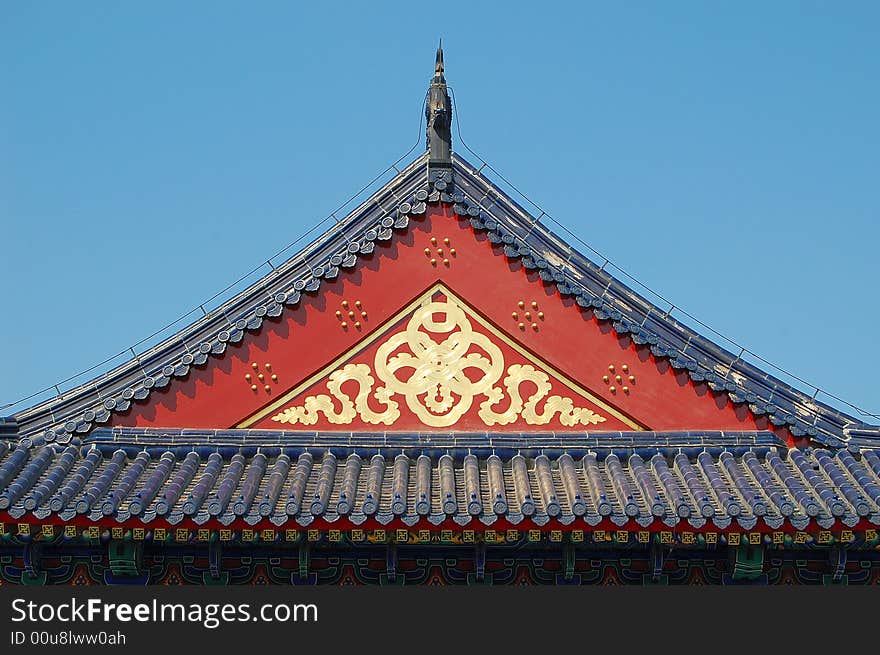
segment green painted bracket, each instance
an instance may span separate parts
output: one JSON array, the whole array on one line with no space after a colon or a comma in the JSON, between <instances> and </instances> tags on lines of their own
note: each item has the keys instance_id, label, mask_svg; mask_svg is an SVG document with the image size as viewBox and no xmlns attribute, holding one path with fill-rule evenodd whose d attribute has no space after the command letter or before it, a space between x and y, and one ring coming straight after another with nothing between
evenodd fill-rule
<instances>
[{"instance_id":1,"label":"green painted bracket","mask_svg":"<svg viewBox=\"0 0 880 655\"><path fill-rule=\"evenodd\" d=\"M305 578L309 575L310 561L310 549L308 543L304 543L299 546L298 556L299 574L300 578Z\"/></svg>"},{"instance_id":2,"label":"green painted bracket","mask_svg":"<svg viewBox=\"0 0 880 655\"><path fill-rule=\"evenodd\" d=\"M45 586L47 579L47 571L41 571L35 576L29 576L26 572L22 572L21 577L21 585L26 586Z\"/></svg>"},{"instance_id":3,"label":"green painted bracket","mask_svg":"<svg viewBox=\"0 0 880 655\"><path fill-rule=\"evenodd\" d=\"M141 575L142 550L142 542L127 541L121 540L111 540L108 545L108 549L109 565L112 575L119 577L137 577Z\"/></svg>"},{"instance_id":4,"label":"green painted bracket","mask_svg":"<svg viewBox=\"0 0 880 655\"><path fill-rule=\"evenodd\" d=\"M224 586L229 584L229 572L221 571L217 578L213 578L210 573L207 571L203 573L203 584L207 586Z\"/></svg>"},{"instance_id":5,"label":"green painted bracket","mask_svg":"<svg viewBox=\"0 0 880 655\"><path fill-rule=\"evenodd\" d=\"M571 581L574 575L576 558L574 547L570 544L566 544L563 553L563 560L564 570L563 577L565 581Z\"/></svg>"},{"instance_id":6,"label":"green painted bracket","mask_svg":"<svg viewBox=\"0 0 880 655\"><path fill-rule=\"evenodd\" d=\"M758 579L763 573L765 551L762 545L750 546L752 545L741 545L733 552L735 553L732 574L732 579L736 581L752 581Z\"/></svg>"}]
</instances>

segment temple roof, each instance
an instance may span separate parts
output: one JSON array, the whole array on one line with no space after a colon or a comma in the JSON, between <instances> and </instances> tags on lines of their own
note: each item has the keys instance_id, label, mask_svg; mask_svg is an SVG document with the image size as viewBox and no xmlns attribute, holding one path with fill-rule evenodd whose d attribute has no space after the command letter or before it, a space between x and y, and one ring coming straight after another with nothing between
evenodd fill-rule
<instances>
[{"instance_id":1,"label":"temple roof","mask_svg":"<svg viewBox=\"0 0 880 655\"><path fill-rule=\"evenodd\" d=\"M353 528L364 525L432 528L458 526L580 527L639 530L693 529L800 530L880 525L880 451L813 448L788 448L771 432L619 432L528 435L453 433L355 435L253 430L189 430L101 428L65 447L55 444L29 448L0 441L0 508L16 520L84 520L131 527L176 525L185 520L200 526Z\"/></svg>"},{"instance_id":2,"label":"temple roof","mask_svg":"<svg viewBox=\"0 0 880 655\"><path fill-rule=\"evenodd\" d=\"M320 296L323 283L353 272L370 256L377 244L405 237L411 220L425 213L429 206L449 203L458 219L499 246L498 255L519 262L525 269L537 272L546 286L555 287L563 297L573 297L579 306L590 309L598 320L607 322L617 334L629 334L635 344L647 345L656 359L666 359L674 369L685 371L693 381L706 383L714 392L727 394L733 403L746 406L754 416L767 416L774 426L786 426L795 437L806 436L824 445L841 446L847 443L872 443L880 437L880 429L819 401L740 358L675 319L577 251L530 214L460 156L454 155L452 169L435 171L434 180L426 179L427 153L418 158L355 210L295 256L223 305L146 352L105 375L64 394L20 412L5 421L7 431L15 430L29 441L66 443L73 436L108 422L113 414L188 375L192 367L208 366L212 358L222 358L227 347L260 330L264 320L281 315L307 295Z\"/></svg>"},{"instance_id":3,"label":"temple roof","mask_svg":"<svg viewBox=\"0 0 880 655\"><path fill-rule=\"evenodd\" d=\"M128 525L277 526L578 526L656 531L673 528L794 530L880 524L880 430L821 402L733 354L669 315L572 247L451 148L451 104L445 80L440 50L426 103L426 151L299 253L215 310L107 374L0 421L0 517ZM377 363L405 333L433 353L425 368L465 386L477 384L462 371L442 369L444 347L423 331L426 325L455 341L447 355L495 376L483 386L480 413L489 431L473 432L473 423L440 420L444 389L433 377L435 414L418 423L410 416L396 423L376 414L367 401L375 376L389 373ZM333 313L323 296L343 297L336 282L350 280L359 294L372 283L373 299L402 294L400 278L380 276L379 267L401 265L398 275L411 274L417 230L429 241L406 299L392 298L369 326L347 325L340 309L337 322L322 320ZM516 270L520 289L540 289L560 320L546 325L498 324L498 308L482 297L511 289ZM277 351L303 366L275 389L275 369L226 351L271 335ZM632 357L620 367L632 385L639 367L648 401L595 384L598 357ZM359 372L361 424L341 420L324 388L349 401L339 390ZM123 427L160 390L174 390L158 421L176 421L168 427ZM634 409L670 414L674 423L697 417L686 431L652 428ZM432 257L456 253L429 230L458 226L456 271ZM184 405L198 396L214 430L186 423ZM590 384L559 369L579 356L590 356ZM388 378L372 397L398 412ZM266 429L284 424L317 425L320 406L326 422L313 431ZM698 423L713 417L744 429L722 430ZM696 401L692 414L673 412L673 403ZM538 388L526 403L518 394L519 383ZM449 280L467 288L472 297L458 300ZM233 369L237 387L217 391ZM231 398L240 404L224 415L217 407ZM478 341L489 354L484 357L468 350ZM499 406L502 373L509 398ZM579 327L592 332L589 340L577 341ZM318 351L324 349L305 365L304 350ZM484 270L495 286L480 287ZM417 355L399 354L413 368ZM529 371L513 384L511 371ZM461 335L478 335L462 347ZM582 345L560 348L559 339ZM265 381L265 395L251 379Z\"/></svg>"},{"instance_id":4,"label":"temple roof","mask_svg":"<svg viewBox=\"0 0 880 655\"><path fill-rule=\"evenodd\" d=\"M389 243L405 244L415 228L413 223L433 212L448 216L475 238L494 244L490 257L499 257L533 275L549 293L572 303L613 334L630 339L634 346L649 351L653 362L663 362L692 381L754 417L766 418L769 429L833 449L848 447L851 452L880 445L880 429L821 402L735 355L671 316L578 251L523 208L479 170L451 150L451 104L445 81L442 49L438 50L434 74L426 100L426 151L313 242L251 286L182 330L117 368L89 382L0 421L0 437L28 449L55 443L62 447L148 402L155 390L172 388L197 370L205 370L223 359L230 344L241 344L261 333L265 322L282 317L309 300L320 299L328 283L358 274L362 268L385 263L373 251Z\"/></svg>"}]
</instances>

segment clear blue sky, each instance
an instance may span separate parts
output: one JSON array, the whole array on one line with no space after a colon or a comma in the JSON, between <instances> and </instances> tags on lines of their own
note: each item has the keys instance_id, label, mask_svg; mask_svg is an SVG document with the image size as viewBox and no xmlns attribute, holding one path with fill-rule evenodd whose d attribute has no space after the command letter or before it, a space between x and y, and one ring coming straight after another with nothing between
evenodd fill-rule
<instances>
[{"instance_id":1,"label":"clear blue sky","mask_svg":"<svg viewBox=\"0 0 880 655\"><path fill-rule=\"evenodd\" d=\"M464 139L518 187L599 250L674 302L771 361L873 412L880 412L878 254L880 214L880 4L873 2L494 3L176 3L5 3L0 8L0 301L0 405L80 371L139 340L206 299L304 232L418 141L421 102L432 71L436 39L442 35Z\"/></svg>"}]
</instances>

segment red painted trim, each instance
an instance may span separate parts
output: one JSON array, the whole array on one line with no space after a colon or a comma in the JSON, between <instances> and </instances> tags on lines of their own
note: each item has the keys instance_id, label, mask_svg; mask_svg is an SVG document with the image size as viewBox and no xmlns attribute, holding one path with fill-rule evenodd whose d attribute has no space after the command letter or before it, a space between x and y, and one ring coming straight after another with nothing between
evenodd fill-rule
<instances>
[{"instance_id":1,"label":"red painted trim","mask_svg":"<svg viewBox=\"0 0 880 655\"><path fill-rule=\"evenodd\" d=\"M133 517L121 523L110 517L104 517L93 522L81 514L65 522L12 519L5 513L0 513L0 522L15 527L20 524L26 524L39 530L41 525L67 526L133 529L140 528L150 531L156 528L163 528L169 531L180 529L196 530L207 529L214 531L223 529L236 531L273 529L279 532L290 530L304 531L317 529L322 532L330 530L381 530L392 531L398 529L439 531L444 530L484 532L488 530L504 531L508 529L549 531L558 530L567 533L574 530L614 532L618 530L632 532L646 531L653 534L661 532L706 534L753 533L769 534L781 532L786 534L805 533L816 536L819 532L828 532L876 530L877 526L862 518L853 528L838 521L831 528L825 529L813 526L805 530L797 530L789 526L774 530L765 525L748 530L736 525L721 529L711 525L695 528L683 522L671 528L658 520L644 528L632 520L620 527L607 518L592 527L579 519L565 526L553 520L541 527L527 518L515 525L502 517L488 526L476 520L464 527L448 518L437 526L423 518L413 525L407 525L397 518L384 525L371 518L360 524L355 524L343 516L332 522L319 517L309 526L301 526L293 520L279 527L265 518L255 525L251 525L239 518L225 526L215 519L211 519L200 525L188 518L173 525L162 519L157 519L145 524Z\"/></svg>"}]
</instances>

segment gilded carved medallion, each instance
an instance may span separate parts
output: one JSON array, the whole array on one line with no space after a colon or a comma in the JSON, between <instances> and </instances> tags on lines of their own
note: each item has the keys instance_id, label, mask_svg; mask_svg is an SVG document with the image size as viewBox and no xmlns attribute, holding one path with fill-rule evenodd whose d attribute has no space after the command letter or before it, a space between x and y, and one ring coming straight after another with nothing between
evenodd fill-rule
<instances>
[{"instance_id":1,"label":"gilded carved medallion","mask_svg":"<svg viewBox=\"0 0 880 655\"><path fill-rule=\"evenodd\" d=\"M449 295L444 300L427 300L414 311L403 330L393 334L379 345L372 363L350 363L332 372L327 379L328 394L310 395L299 405L288 406L271 418L277 423L313 425L323 416L332 424L349 424L356 418L370 424L394 425L400 417L402 402L427 427L446 427L454 425L478 402L477 414L486 426L511 424L520 419L528 425L546 425L556 417L563 426L595 425L607 419L588 408L576 407L573 398L550 394L553 386L548 375L530 364L513 363L506 366L503 351L485 335L475 330L471 320L461 306ZM524 384L527 393L521 393Z\"/></svg>"}]
</instances>

